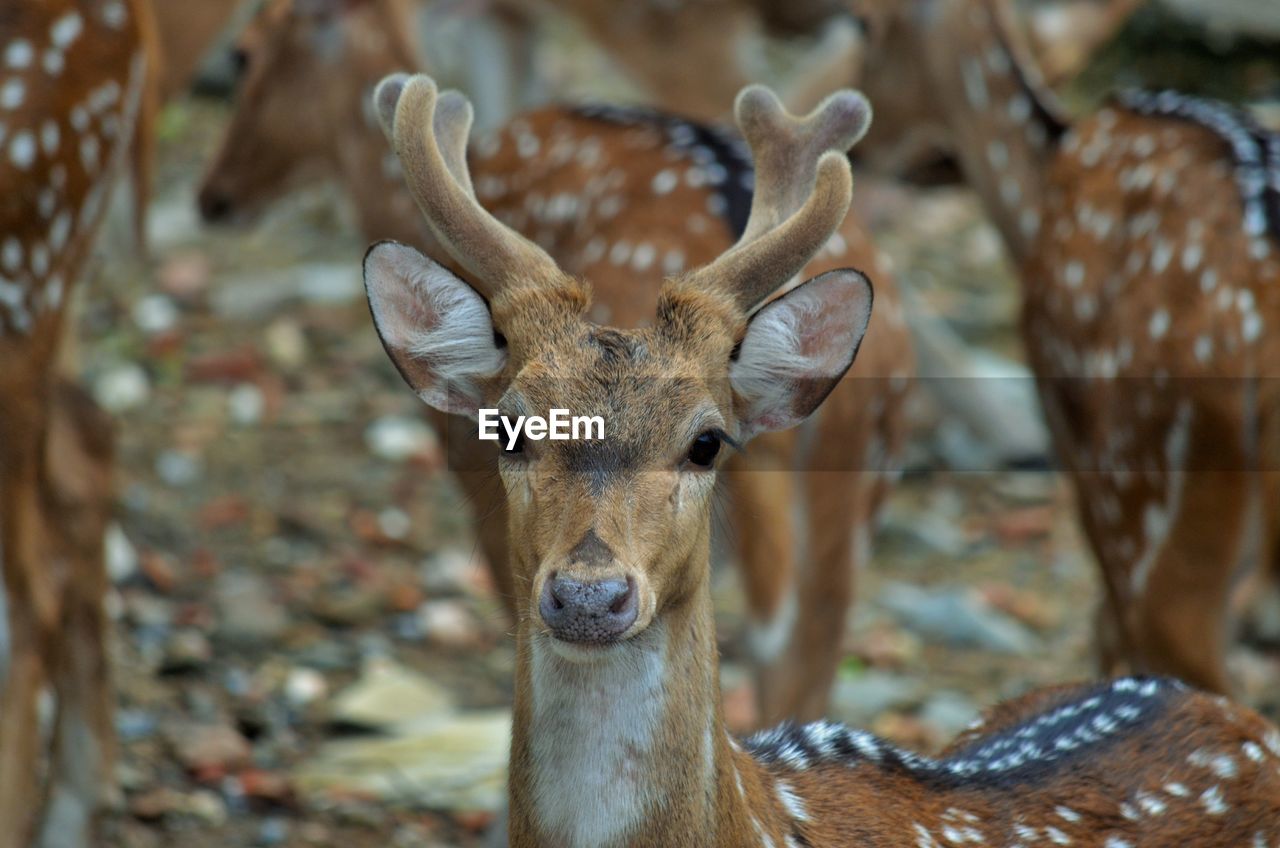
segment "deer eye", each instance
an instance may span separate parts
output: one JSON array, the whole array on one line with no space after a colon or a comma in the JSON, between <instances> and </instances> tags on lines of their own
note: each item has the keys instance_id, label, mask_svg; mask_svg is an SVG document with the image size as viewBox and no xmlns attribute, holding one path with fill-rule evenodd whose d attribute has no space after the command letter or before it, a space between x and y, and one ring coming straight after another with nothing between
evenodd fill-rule
<instances>
[{"instance_id":1,"label":"deer eye","mask_svg":"<svg viewBox=\"0 0 1280 848\"><path fill-rule=\"evenodd\" d=\"M710 468L721 448L722 440L718 432L708 431L701 434L694 440L689 449L687 459L690 464L699 468Z\"/></svg>"}]
</instances>

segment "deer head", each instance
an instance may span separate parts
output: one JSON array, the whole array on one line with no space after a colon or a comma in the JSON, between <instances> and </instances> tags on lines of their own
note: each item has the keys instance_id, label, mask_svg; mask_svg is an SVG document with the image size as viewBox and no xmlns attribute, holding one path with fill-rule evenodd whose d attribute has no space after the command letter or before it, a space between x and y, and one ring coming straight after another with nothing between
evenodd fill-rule
<instances>
[{"instance_id":1,"label":"deer head","mask_svg":"<svg viewBox=\"0 0 1280 848\"><path fill-rule=\"evenodd\" d=\"M361 155L374 146L350 135L370 130L349 117L365 110L370 90L391 68L421 65L408 36L410 11L402 0L272 0L238 38L234 55L241 76L236 111L200 188L199 205L203 218L212 223L250 220L269 203L289 190L336 176L346 170L360 169L367 184L369 176Z\"/></svg>"},{"instance_id":2,"label":"deer head","mask_svg":"<svg viewBox=\"0 0 1280 848\"><path fill-rule=\"evenodd\" d=\"M403 164L408 184L439 244L478 284L476 289L409 247L386 242L375 245L365 259L365 281L375 325L393 362L420 397L435 408L474 417L485 406L511 418L561 409L604 418L604 438L596 441L521 441L504 452L498 468L507 493L522 630L531 625L564 657L579 658L642 634L669 609L688 601L705 582L710 499L718 465L727 449L738 450L757 432L791 427L815 410L850 366L870 316L872 286L858 270L830 271L771 301L842 223L851 199L851 178L844 152L865 130L871 113L865 99L851 91L833 95L805 119L788 116L772 93L761 87L746 88L737 100L736 115L757 163L757 186L748 226L740 241L711 265L665 281L653 326L626 332L593 324L585 318L590 299L589 283L566 275L542 250L493 218L475 201L464 154L472 117L469 102L454 92L440 94L430 78L397 76L383 81L375 94L377 113Z\"/></svg>"}]
</instances>

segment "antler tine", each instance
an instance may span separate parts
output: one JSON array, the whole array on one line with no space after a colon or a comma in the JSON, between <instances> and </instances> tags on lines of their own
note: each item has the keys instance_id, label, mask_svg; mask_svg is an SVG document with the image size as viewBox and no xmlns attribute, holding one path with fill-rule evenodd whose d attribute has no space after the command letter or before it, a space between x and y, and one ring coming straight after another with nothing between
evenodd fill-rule
<instances>
[{"instance_id":1,"label":"antler tine","mask_svg":"<svg viewBox=\"0 0 1280 848\"><path fill-rule=\"evenodd\" d=\"M467 99L457 92L439 93L434 80L424 75L406 76L402 74L385 78L375 91L374 102L378 118L402 163L408 186L432 230L444 248L490 296L507 285L523 282L534 284L564 276L553 261L544 251L493 217L476 201L466 162L466 144L472 120L472 109Z\"/></svg>"},{"instance_id":2,"label":"antler tine","mask_svg":"<svg viewBox=\"0 0 1280 848\"><path fill-rule=\"evenodd\" d=\"M748 225L736 245L710 265L694 273L695 284L729 290L743 311L750 312L802 269L842 223L852 199L852 178L845 152L862 137L870 123L872 109L864 96L849 89L830 94L813 112L801 118L789 114L772 91L756 84L741 91L734 106L737 123L752 151L757 176Z\"/></svg>"},{"instance_id":3,"label":"antler tine","mask_svg":"<svg viewBox=\"0 0 1280 848\"><path fill-rule=\"evenodd\" d=\"M374 90L373 99L374 108L381 127L388 141L394 145L394 122L397 105L405 86L410 78L409 74L399 73L388 76L381 80Z\"/></svg>"}]
</instances>

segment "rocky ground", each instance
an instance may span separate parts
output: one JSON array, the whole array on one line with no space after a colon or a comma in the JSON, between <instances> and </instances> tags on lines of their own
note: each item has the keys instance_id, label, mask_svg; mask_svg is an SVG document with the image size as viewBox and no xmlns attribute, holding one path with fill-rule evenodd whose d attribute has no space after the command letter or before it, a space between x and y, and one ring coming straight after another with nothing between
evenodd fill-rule
<instances>
[{"instance_id":1,"label":"rocky ground","mask_svg":"<svg viewBox=\"0 0 1280 848\"><path fill-rule=\"evenodd\" d=\"M119 421L119 527L110 540L124 806L105 821L106 844L122 846L478 846L502 793L513 645L470 533L466 508L441 464L439 447L416 402L390 367L370 326L357 269L364 244L331 194L302 194L250 232L210 232L195 223L192 185L226 115L224 104L191 101L166 112L151 258L142 263L107 245L95 266L81 312L79 359L88 384ZM919 749L934 749L994 699L1089 674L1097 580L1073 520L1068 493L1052 472L948 471L987 466L981 443L920 391L907 472L888 506L871 565L862 575L833 714ZM912 188L863 178L857 201L908 288L967 341L1006 356L1018 356L1013 321L1018 297L996 237L965 190ZM728 715L738 729L752 726L751 697L741 644L741 599L731 566L716 575ZM1274 701L1280 655L1249 650L1233 657L1246 691L1254 702Z\"/></svg>"}]
</instances>

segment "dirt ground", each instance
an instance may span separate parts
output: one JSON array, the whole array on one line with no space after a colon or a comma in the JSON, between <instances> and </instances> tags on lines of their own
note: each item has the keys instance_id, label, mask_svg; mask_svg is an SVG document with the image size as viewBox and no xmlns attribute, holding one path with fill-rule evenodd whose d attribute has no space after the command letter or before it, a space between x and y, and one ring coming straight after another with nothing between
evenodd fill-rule
<instances>
[{"instance_id":1,"label":"dirt ground","mask_svg":"<svg viewBox=\"0 0 1280 848\"><path fill-rule=\"evenodd\" d=\"M355 719L340 693L377 687L379 667L415 682L410 707L435 685L465 714L508 707L513 645L473 543L466 507L444 470L418 404L391 368L370 325L357 270L364 243L331 191L302 193L247 232L208 231L194 223L193 185L227 115L225 103L190 100L166 112L152 255L143 263L106 244L84 289L78 357L86 380L118 419L120 526L112 545L123 804L105 823L105 844L123 846L335 845L478 846L492 816L484 799L435 802L427 782L392 794L334 780L319 788L305 776L327 745L337 740L356 745L396 740L395 719ZM951 471L972 447L922 391L906 471L889 504L870 567L863 573L833 711L905 744L932 749L997 698L1090 674L1097 576L1074 523L1069 494L1055 474L1044 471ZM1016 289L995 234L964 189L909 187L862 178L856 202L908 288L943 315L967 341L1015 358ZM729 718L744 730L752 723L735 574L722 566L716 581ZM1280 676L1280 654L1249 650L1232 657L1249 700L1264 704Z\"/></svg>"}]
</instances>

